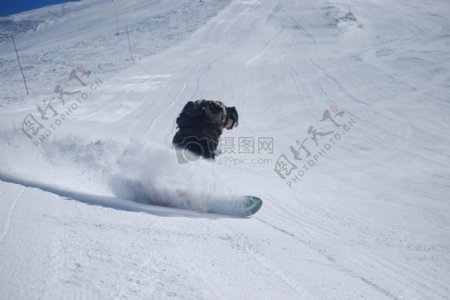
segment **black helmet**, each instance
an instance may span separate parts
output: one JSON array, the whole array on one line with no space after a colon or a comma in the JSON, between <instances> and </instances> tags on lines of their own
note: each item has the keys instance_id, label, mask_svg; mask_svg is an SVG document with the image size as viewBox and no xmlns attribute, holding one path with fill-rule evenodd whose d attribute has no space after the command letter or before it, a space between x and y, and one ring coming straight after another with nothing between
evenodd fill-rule
<instances>
[{"instance_id":1,"label":"black helmet","mask_svg":"<svg viewBox=\"0 0 450 300\"><path fill-rule=\"evenodd\" d=\"M238 126L238 117L239 119L238 113L235 107L227 107L227 122L229 119L233 120L233 123L231 128L234 128Z\"/></svg>"}]
</instances>

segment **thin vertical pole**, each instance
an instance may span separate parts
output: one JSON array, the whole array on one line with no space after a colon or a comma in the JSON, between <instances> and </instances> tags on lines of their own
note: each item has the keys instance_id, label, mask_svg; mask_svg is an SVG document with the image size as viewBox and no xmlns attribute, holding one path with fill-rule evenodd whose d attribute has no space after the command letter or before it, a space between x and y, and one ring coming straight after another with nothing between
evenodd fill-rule
<instances>
[{"instance_id":1,"label":"thin vertical pole","mask_svg":"<svg viewBox=\"0 0 450 300\"><path fill-rule=\"evenodd\" d=\"M116 3L114 0L113 4L114 3L115 14L116 20L117 30L117 34L119 34L119 22L118 18L117 7L115 3Z\"/></svg>"},{"instance_id":2,"label":"thin vertical pole","mask_svg":"<svg viewBox=\"0 0 450 300\"><path fill-rule=\"evenodd\" d=\"M126 27L127 31L127 35L129 48L129 52L131 60L135 60L134 59L132 55L131 46L129 34L128 26Z\"/></svg>"},{"instance_id":3,"label":"thin vertical pole","mask_svg":"<svg viewBox=\"0 0 450 300\"><path fill-rule=\"evenodd\" d=\"M29 94L26 81L24 74L23 69L21 65L17 49L16 44L14 38L14 36L11 36L14 46L18 62L22 75L26 91L27 95L29 95Z\"/></svg>"}]
</instances>

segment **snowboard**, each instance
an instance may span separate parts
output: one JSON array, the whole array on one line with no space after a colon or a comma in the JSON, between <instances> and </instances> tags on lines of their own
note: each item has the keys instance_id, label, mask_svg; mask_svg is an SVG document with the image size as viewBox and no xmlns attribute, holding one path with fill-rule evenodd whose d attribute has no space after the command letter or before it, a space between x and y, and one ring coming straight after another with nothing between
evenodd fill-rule
<instances>
[{"instance_id":1,"label":"snowboard","mask_svg":"<svg viewBox=\"0 0 450 300\"><path fill-rule=\"evenodd\" d=\"M196 195L192 195L187 191L177 191L176 196L168 194L166 198L163 194L149 194L147 189L145 189L142 183L138 181L125 178L116 178L111 187L114 193L118 198L130 200L136 202L154 205L170 207L191 210L206 213L210 213L226 215L237 217L247 217L253 215L258 212L261 207L263 202L261 198L249 195L237 196L227 196L224 198L220 195L211 195L199 202Z\"/></svg>"},{"instance_id":2,"label":"snowboard","mask_svg":"<svg viewBox=\"0 0 450 300\"><path fill-rule=\"evenodd\" d=\"M244 196L245 200L244 204L245 210L245 216L249 216L254 214L259 211L259 210L262 206L263 201L262 200L261 198L254 196Z\"/></svg>"},{"instance_id":3,"label":"snowboard","mask_svg":"<svg viewBox=\"0 0 450 300\"><path fill-rule=\"evenodd\" d=\"M253 215L259 211L262 206L263 202L261 198L254 196L248 195L240 196L235 199L231 200L223 201L217 199L211 202L208 206L207 212L227 215L239 217L247 217Z\"/></svg>"}]
</instances>

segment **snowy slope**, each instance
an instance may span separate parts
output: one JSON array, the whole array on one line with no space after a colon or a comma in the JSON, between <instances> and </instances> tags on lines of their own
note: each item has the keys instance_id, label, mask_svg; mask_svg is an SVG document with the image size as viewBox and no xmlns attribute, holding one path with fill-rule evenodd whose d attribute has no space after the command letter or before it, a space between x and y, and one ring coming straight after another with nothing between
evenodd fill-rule
<instances>
[{"instance_id":1,"label":"snowy slope","mask_svg":"<svg viewBox=\"0 0 450 300\"><path fill-rule=\"evenodd\" d=\"M95 1L66 4L53 6L1 19L0 62L1 91L0 105L0 299L159 299L163 298L220 299L449 299L450 257L450 158L449 154L450 39L449 4L445 1L196 1ZM176 129L174 120L186 101L199 98L220 99L239 108L240 126L223 134L237 153L241 141L273 139L274 151L221 154L215 164L200 162L179 165L170 144ZM234 218L200 212L213 195L255 194L265 200L261 212L250 218ZM183 207L184 200L177 191L190 191L195 211L130 202L133 192L126 183L131 180L143 183L147 193L173 206ZM30 138L20 130L29 113L46 127ZM26 95L9 34L14 34L31 95ZM36 106L44 107L51 100L56 113L48 109L48 120L41 120ZM54 92L57 85L74 95L64 94L64 105ZM87 86L68 78L72 69ZM297 167L291 170L279 168L285 158L288 167ZM309 133L316 131L317 146Z\"/></svg>"}]
</instances>

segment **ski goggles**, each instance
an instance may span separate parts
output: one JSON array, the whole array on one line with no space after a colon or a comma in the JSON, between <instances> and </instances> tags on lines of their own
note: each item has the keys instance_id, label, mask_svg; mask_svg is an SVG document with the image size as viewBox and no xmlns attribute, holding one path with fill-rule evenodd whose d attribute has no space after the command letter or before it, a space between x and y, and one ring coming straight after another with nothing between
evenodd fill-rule
<instances>
[{"instance_id":1,"label":"ski goggles","mask_svg":"<svg viewBox=\"0 0 450 300\"><path fill-rule=\"evenodd\" d=\"M238 127L239 122L238 121L238 117L239 119L238 113L235 107L228 107L227 110L227 116L226 121L227 123L230 118L233 122L231 128L235 128Z\"/></svg>"}]
</instances>

